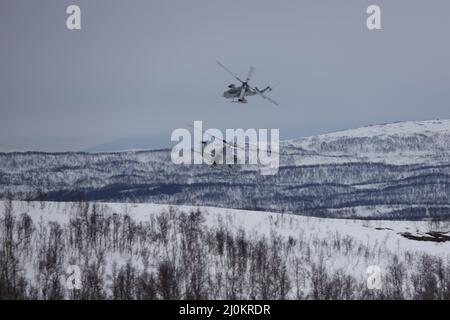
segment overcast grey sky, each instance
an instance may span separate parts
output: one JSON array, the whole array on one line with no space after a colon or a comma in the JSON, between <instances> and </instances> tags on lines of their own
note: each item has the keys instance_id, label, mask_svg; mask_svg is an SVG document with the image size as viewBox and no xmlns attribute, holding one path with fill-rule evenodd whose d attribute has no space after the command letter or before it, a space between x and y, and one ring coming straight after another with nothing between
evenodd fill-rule
<instances>
[{"instance_id":1,"label":"overcast grey sky","mask_svg":"<svg viewBox=\"0 0 450 320\"><path fill-rule=\"evenodd\" d=\"M304 136L374 123L410 120L449 118L450 104L450 19L450 0L398 0L394 1L338 0L253 1L175 0L118 1L106 0L87 1L77 0L0 0L0 150L44 150L49 151L80 150L115 141L139 141L153 145L170 145L170 131L201 119L207 127L232 128L280 128L281 137ZM233 104L223 98L221 93L234 80L214 63L218 59L240 75L245 76L250 65L256 66L252 84L262 87L269 83L276 88L270 95L281 105L276 107L258 97L250 97L247 105ZM82 14L82 28L79 32L66 30L66 7L71 4L80 5ZM370 31L366 28L366 7L371 4L379 4L382 10L382 30Z\"/></svg>"}]
</instances>

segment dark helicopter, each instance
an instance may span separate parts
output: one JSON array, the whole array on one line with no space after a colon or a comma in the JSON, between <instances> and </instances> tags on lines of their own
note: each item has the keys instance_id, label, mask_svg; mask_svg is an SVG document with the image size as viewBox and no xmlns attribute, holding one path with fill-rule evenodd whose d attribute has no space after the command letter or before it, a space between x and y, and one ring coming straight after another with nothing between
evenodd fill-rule
<instances>
[{"instance_id":1,"label":"dark helicopter","mask_svg":"<svg viewBox=\"0 0 450 320\"><path fill-rule=\"evenodd\" d=\"M242 80L232 72L228 68L218 61L217 60L217 64L223 68L227 72L242 84L238 86L234 84L230 84L228 87L229 89L223 93L223 96L228 99L233 99L232 102L243 103L248 103L246 97L251 96L258 95L276 105L278 105L278 103L264 94L273 90L270 86L268 86L261 90L256 87L251 87L248 83L255 69L254 67L250 67L247 77L245 81Z\"/></svg>"}]
</instances>

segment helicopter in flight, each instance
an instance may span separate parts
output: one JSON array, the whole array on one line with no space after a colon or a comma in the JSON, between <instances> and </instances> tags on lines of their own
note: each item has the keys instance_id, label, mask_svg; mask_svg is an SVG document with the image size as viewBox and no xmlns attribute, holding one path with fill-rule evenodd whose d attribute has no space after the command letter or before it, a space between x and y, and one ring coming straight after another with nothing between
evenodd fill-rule
<instances>
[{"instance_id":1,"label":"helicopter in flight","mask_svg":"<svg viewBox=\"0 0 450 320\"><path fill-rule=\"evenodd\" d=\"M248 103L246 97L251 96L258 95L276 105L279 104L264 93L272 91L272 88L269 86L261 90L256 87L251 87L248 83L255 69L255 68L251 66L248 73L247 77L245 81L242 80L220 62L216 61L218 65L222 68L233 77L241 83L241 85L237 86L233 84L228 85L228 90L223 93L223 96L228 99L233 99L232 102L243 103Z\"/></svg>"},{"instance_id":2,"label":"helicopter in flight","mask_svg":"<svg viewBox=\"0 0 450 320\"><path fill-rule=\"evenodd\" d=\"M224 139L220 134L218 136L203 130L195 126L191 126L195 131L201 134L203 139L205 136L209 137L201 140L201 144L200 151L193 149L194 152L198 154L204 159L205 163L213 167L224 167L230 169L237 169L242 168L242 165L253 165L253 167L245 167L249 170L254 170L256 169L266 171L274 168L273 164L276 163L277 171L279 160L279 154L278 149L273 150L273 145L274 141L271 141L270 149L265 143L246 141L236 137L227 137L228 140ZM268 163L261 162L261 154L263 153L272 161L267 168Z\"/></svg>"}]
</instances>

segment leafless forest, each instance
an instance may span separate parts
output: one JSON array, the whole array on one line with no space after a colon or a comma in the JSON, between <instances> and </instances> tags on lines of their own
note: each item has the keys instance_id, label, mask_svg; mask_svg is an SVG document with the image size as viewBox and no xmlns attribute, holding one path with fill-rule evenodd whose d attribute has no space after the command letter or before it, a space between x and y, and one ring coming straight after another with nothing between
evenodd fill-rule
<instances>
[{"instance_id":1,"label":"leafless forest","mask_svg":"<svg viewBox=\"0 0 450 320\"><path fill-rule=\"evenodd\" d=\"M406 251L400 253L364 244L347 235L336 233L330 234L324 239L309 239L300 234L296 237L286 236L279 232L275 223L269 236L245 231L231 221L225 219L214 225L206 225L202 209L184 212L174 208L153 215L144 221L137 221L125 212L107 213L101 204L79 202L74 204L63 222L47 221L35 221L25 212L18 212L11 201L6 201L1 209L0 240L0 299L450 299L450 262L440 257ZM344 258L350 261L361 262L377 259L385 261L386 266L381 290L368 290L365 277L330 263ZM67 269L68 265L78 265L81 271L81 288L70 290L67 285ZM46 202L32 204L45 208Z\"/></svg>"}]
</instances>

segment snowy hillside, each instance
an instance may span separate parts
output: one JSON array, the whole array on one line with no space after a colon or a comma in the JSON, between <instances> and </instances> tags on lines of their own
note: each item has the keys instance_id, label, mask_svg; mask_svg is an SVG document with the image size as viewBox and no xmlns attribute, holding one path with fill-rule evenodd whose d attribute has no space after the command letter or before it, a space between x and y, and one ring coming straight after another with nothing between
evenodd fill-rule
<instances>
[{"instance_id":1,"label":"snowy hillside","mask_svg":"<svg viewBox=\"0 0 450 320\"><path fill-rule=\"evenodd\" d=\"M184 206L177 206L142 203L101 203L100 207L103 214L125 213L138 223L147 221L162 212L167 212L172 208L186 212L201 210L204 215L204 224L209 227L217 227L221 221L226 223L231 230L241 229L250 234L256 234L270 237L271 232L274 228L283 237L295 237L301 234L307 238L325 239L331 234L340 233L344 236L349 236L360 242L364 242L370 246L382 245L387 248L395 248L399 250L436 254L446 258L450 258L450 221L441 222L421 221L358 220L305 217L296 215L267 212L231 209L214 207ZM34 221L57 222L61 224L68 223L77 205L76 203L41 202L30 203L14 201L13 205L18 213L27 213ZM424 236L431 231L436 231L449 236L448 241L438 242L431 237L426 241L419 241L406 238L401 234L408 233L418 236ZM0 201L0 208L4 206L4 201Z\"/></svg>"},{"instance_id":2,"label":"snowy hillside","mask_svg":"<svg viewBox=\"0 0 450 320\"><path fill-rule=\"evenodd\" d=\"M35 152L15 153L0 153L0 198L4 199L9 195L15 199L70 201L83 199L116 202L125 201L212 206L284 212L325 217L415 219L437 219L450 217L450 120L433 120L377 125L282 142L280 149L280 167L277 175L264 177L254 168L244 167L212 167L205 165L174 165L170 160L170 150L133 151L109 153L39 153Z\"/></svg>"},{"instance_id":3,"label":"snowy hillside","mask_svg":"<svg viewBox=\"0 0 450 320\"><path fill-rule=\"evenodd\" d=\"M5 248L0 255L10 252L15 259L0 259L0 268L7 271L0 274L0 298L69 299L449 299L450 279L444 275L450 274L450 223L370 221L311 218L285 214L199 207L178 207L152 204L17 202L0 202L3 213L0 223L0 245ZM68 265L80 267L81 283L79 290L67 290L66 283ZM367 286L369 265L380 268L381 286L375 290Z\"/></svg>"},{"instance_id":4,"label":"snowy hillside","mask_svg":"<svg viewBox=\"0 0 450 320\"><path fill-rule=\"evenodd\" d=\"M340 138L361 137L365 137L369 138L376 137L384 137L395 136L404 137L416 135L424 135L428 136L441 135L449 135L450 125L450 120L446 119L442 120L411 121L371 125L363 127L319 135L318 136L305 138L306 139L329 140L336 140ZM293 139L294 142L297 139Z\"/></svg>"},{"instance_id":5,"label":"snowy hillside","mask_svg":"<svg viewBox=\"0 0 450 320\"><path fill-rule=\"evenodd\" d=\"M450 157L450 120L431 120L429 121L413 121L376 125L304 138L288 140L284 142L287 149L294 153L298 149L302 150L301 156L296 159L298 165L326 163L363 162L375 162L400 165L405 164L448 164Z\"/></svg>"}]
</instances>

